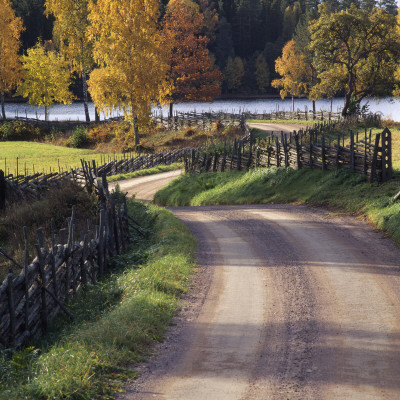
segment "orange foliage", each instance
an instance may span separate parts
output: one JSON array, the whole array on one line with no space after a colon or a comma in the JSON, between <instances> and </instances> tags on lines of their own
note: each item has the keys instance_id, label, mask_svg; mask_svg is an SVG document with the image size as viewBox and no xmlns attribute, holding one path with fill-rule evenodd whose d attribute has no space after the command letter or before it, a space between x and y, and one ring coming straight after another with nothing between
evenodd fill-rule
<instances>
[{"instance_id":1,"label":"orange foliage","mask_svg":"<svg viewBox=\"0 0 400 400\"><path fill-rule=\"evenodd\" d=\"M172 47L170 59L170 69L169 76L173 82L174 88L170 98L171 102L182 101L210 101L221 93L221 84L223 77L221 72L214 66L209 54L207 47L209 40L206 36L202 36L201 32L204 26L204 16L200 11L198 5L189 0L172 0L168 5L167 13L164 18L164 35L166 44Z\"/></svg>"}]
</instances>

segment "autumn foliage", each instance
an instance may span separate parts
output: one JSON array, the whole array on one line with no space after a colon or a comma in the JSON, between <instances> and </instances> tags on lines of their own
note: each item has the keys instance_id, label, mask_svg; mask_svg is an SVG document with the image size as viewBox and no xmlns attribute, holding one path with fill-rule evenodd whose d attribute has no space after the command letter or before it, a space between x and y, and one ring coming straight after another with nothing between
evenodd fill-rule
<instances>
[{"instance_id":1,"label":"autumn foliage","mask_svg":"<svg viewBox=\"0 0 400 400\"><path fill-rule=\"evenodd\" d=\"M221 84L223 77L218 68L214 66L207 47L209 39L201 34L204 27L204 17L200 10L198 5L190 0L171 0L168 5L166 14L164 18L164 38L166 45L171 47L169 63L170 64L169 77L172 81L173 85L173 89L169 98L169 102L210 101L221 93Z\"/></svg>"},{"instance_id":2,"label":"autumn foliage","mask_svg":"<svg viewBox=\"0 0 400 400\"><path fill-rule=\"evenodd\" d=\"M311 74L310 68L307 64L305 56L301 54L297 51L295 42L293 39L287 42L282 51L282 56L275 61L275 70L281 75L281 79L276 79L271 82L271 85L276 88L280 88L280 94L282 98L284 98L289 95L294 96L302 96L308 93L307 81L309 81Z\"/></svg>"},{"instance_id":3,"label":"autumn foliage","mask_svg":"<svg viewBox=\"0 0 400 400\"><path fill-rule=\"evenodd\" d=\"M89 4L90 37L93 41L93 51L94 59L98 66L91 74L89 82L89 90L96 106L107 113L116 108L121 108L127 120L131 122L134 128L135 144L139 145L139 126L148 123L151 110L151 104L163 103L166 95L170 94L170 84L165 80L168 67L168 48L163 45L158 24L159 16L159 0L121 0L117 2L109 0L99 0Z\"/></svg>"},{"instance_id":4,"label":"autumn foliage","mask_svg":"<svg viewBox=\"0 0 400 400\"><path fill-rule=\"evenodd\" d=\"M13 89L21 80L21 63L19 58L20 38L21 33L23 30L22 20L16 17L14 10L12 9L10 0L0 0L0 88L2 111L2 116L5 120L4 99L4 93L6 93Z\"/></svg>"}]
</instances>

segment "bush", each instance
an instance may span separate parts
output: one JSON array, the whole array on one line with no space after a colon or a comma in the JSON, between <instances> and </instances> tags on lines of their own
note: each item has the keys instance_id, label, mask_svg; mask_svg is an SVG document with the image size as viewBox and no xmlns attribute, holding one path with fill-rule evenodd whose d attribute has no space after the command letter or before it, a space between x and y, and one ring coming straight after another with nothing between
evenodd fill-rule
<instances>
[{"instance_id":1,"label":"bush","mask_svg":"<svg viewBox=\"0 0 400 400\"><path fill-rule=\"evenodd\" d=\"M14 121L12 122L3 122L0 126L0 140L6 141L15 140L35 140L40 138L45 135L46 132L39 127L25 122L19 121Z\"/></svg>"},{"instance_id":2,"label":"bush","mask_svg":"<svg viewBox=\"0 0 400 400\"><path fill-rule=\"evenodd\" d=\"M88 142L87 132L86 131L85 127L81 126L77 126L79 127L76 127L73 133L71 140L71 146L75 148L81 148L85 146Z\"/></svg>"}]
</instances>

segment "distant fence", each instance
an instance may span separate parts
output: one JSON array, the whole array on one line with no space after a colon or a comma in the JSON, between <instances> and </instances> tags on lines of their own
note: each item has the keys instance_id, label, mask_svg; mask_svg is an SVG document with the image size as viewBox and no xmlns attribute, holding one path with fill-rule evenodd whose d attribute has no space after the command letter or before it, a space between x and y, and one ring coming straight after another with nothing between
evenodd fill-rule
<instances>
[{"instance_id":1,"label":"distant fence","mask_svg":"<svg viewBox=\"0 0 400 400\"><path fill-rule=\"evenodd\" d=\"M361 136L350 132L349 144L345 144L344 135L339 135L333 140L317 129L311 129L305 132L294 132L288 135L283 133L279 136L270 136L266 144L246 143L237 140L231 147L225 145L223 149L210 149L201 151L193 149L191 153L185 156L185 172L205 172L209 171L246 170L251 168L276 166L291 167L296 169L305 168L319 168L323 170L330 170L340 168L347 168L354 172L368 176L369 180L382 182L391 179L392 175L391 140L391 132L386 127L382 132L372 137L371 133L365 130L365 134Z\"/></svg>"},{"instance_id":2,"label":"distant fence","mask_svg":"<svg viewBox=\"0 0 400 400\"><path fill-rule=\"evenodd\" d=\"M21 269L21 273L17 277L11 272L0 286L0 347L20 346L27 340L35 336L39 331L46 332L50 321L61 311L73 319L66 307L65 303L90 282L94 283L101 277L108 267L107 261L108 257L119 254L127 247L129 240L129 218L127 212L126 200L124 196L115 199L109 195L106 181L101 182L97 181L95 185L102 203L98 225L90 227L84 232L80 232L80 240L77 240L77 235L75 231L75 209L67 222L67 227L56 233L52 227L50 245L46 246L41 229L37 230L38 240L36 247L37 257L30 262L27 245L27 229L24 227L25 237L25 265L19 265L0 249L1 254L9 259Z\"/></svg>"},{"instance_id":3,"label":"distant fence","mask_svg":"<svg viewBox=\"0 0 400 400\"><path fill-rule=\"evenodd\" d=\"M82 168L65 172L45 174L39 173L31 175L5 175L0 169L0 209L7 205L15 203L23 199L30 200L39 198L47 190L52 187L58 186L67 180L72 180L85 185L89 180L91 175L87 172L92 171L95 176L110 176L122 173L127 173L162 165L169 165L173 163L183 161L184 154L191 150L186 148L167 152L163 152L152 154L139 155L129 158L118 160L113 160L102 165L97 165L94 161L87 163L82 160Z\"/></svg>"}]
</instances>

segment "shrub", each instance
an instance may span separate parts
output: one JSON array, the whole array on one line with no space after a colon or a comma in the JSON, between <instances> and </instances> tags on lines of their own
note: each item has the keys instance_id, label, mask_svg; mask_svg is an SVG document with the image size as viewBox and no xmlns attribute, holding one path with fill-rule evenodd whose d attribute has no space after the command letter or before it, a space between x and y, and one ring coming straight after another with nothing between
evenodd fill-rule
<instances>
[{"instance_id":1,"label":"shrub","mask_svg":"<svg viewBox=\"0 0 400 400\"><path fill-rule=\"evenodd\" d=\"M28 123L21 121L14 121L12 122L5 122L0 125L0 139L5 141L14 140L35 140L40 138L46 134L46 131L38 126Z\"/></svg>"},{"instance_id":2,"label":"shrub","mask_svg":"<svg viewBox=\"0 0 400 400\"><path fill-rule=\"evenodd\" d=\"M88 142L88 140L87 133L85 127L81 126L77 126L79 127L76 127L73 133L71 141L71 146L75 148L81 148L85 146Z\"/></svg>"}]
</instances>

